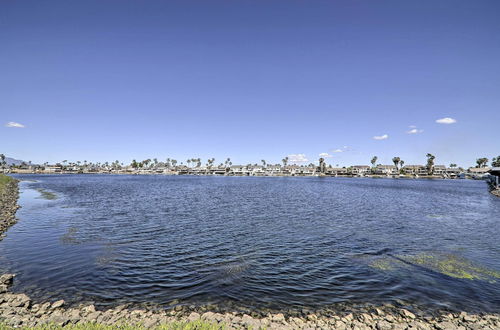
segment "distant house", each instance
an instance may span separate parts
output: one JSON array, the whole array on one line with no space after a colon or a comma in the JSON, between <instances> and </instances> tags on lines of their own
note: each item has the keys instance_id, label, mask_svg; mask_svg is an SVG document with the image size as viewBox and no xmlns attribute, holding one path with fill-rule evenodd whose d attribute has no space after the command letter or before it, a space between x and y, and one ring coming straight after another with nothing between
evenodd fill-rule
<instances>
[{"instance_id":1,"label":"distant house","mask_svg":"<svg viewBox=\"0 0 500 330\"><path fill-rule=\"evenodd\" d=\"M381 175L394 175L398 174L398 171L396 166L394 165L377 165L373 171L374 174Z\"/></svg>"},{"instance_id":2,"label":"distant house","mask_svg":"<svg viewBox=\"0 0 500 330\"><path fill-rule=\"evenodd\" d=\"M259 166L253 166L251 170L251 175L258 176L263 176L265 174L265 170L263 166Z\"/></svg>"},{"instance_id":3,"label":"distant house","mask_svg":"<svg viewBox=\"0 0 500 330\"><path fill-rule=\"evenodd\" d=\"M446 174L451 177L455 177L459 176L459 175L463 170L460 168L455 167L451 168L447 168L446 170Z\"/></svg>"},{"instance_id":4,"label":"distant house","mask_svg":"<svg viewBox=\"0 0 500 330\"><path fill-rule=\"evenodd\" d=\"M301 166L297 168L295 172L295 175L300 176L310 176L315 174L316 172L316 168L314 167L305 166L303 167Z\"/></svg>"},{"instance_id":5,"label":"distant house","mask_svg":"<svg viewBox=\"0 0 500 330\"><path fill-rule=\"evenodd\" d=\"M446 166L444 165L435 165L434 168L433 173L436 175L446 175Z\"/></svg>"},{"instance_id":6,"label":"distant house","mask_svg":"<svg viewBox=\"0 0 500 330\"><path fill-rule=\"evenodd\" d=\"M363 165L356 165L351 167L351 173L354 175L363 175L369 172L371 168L369 167L371 166Z\"/></svg>"},{"instance_id":7,"label":"distant house","mask_svg":"<svg viewBox=\"0 0 500 330\"><path fill-rule=\"evenodd\" d=\"M473 178L476 179L483 179L489 176L490 167L475 168L477 167L470 167L467 172L468 176Z\"/></svg>"},{"instance_id":8,"label":"distant house","mask_svg":"<svg viewBox=\"0 0 500 330\"><path fill-rule=\"evenodd\" d=\"M326 170L326 174L329 175L335 176L340 175L347 175L348 173L348 169L344 167L343 168L333 167L327 167Z\"/></svg>"},{"instance_id":9,"label":"distant house","mask_svg":"<svg viewBox=\"0 0 500 330\"><path fill-rule=\"evenodd\" d=\"M275 175L280 175L281 173L281 166L279 165L268 165L266 168L266 175L274 176Z\"/></svg>"},{"instance_id":10,"label":"distant house","mask_svg":"<svg viewBox=\"0 0 500 330\"><path fill-rule=\"evenodd\" d=\"M489 174L491 175L491 183L495 188L500 189L500 167L494 167L489 170Z\"/></svg>"},{"instance_id":11,"label":"distant house","mask_svg":"<svg viewBox=\"0 0 500 330\"><path fill-rule=\"evenodd\" d=\"M49 173L58 173L62 172L62 166L58 164L54 165L49 165L45 166L44 172Z\"/></svg>"},{"instance_id":12,"label":"distant house","mask_svg":"<svg viewBox=\"0 0 500 330\"><path fill-rule=\"evenodd\" d=\"M408 175L427 175L427 169L425 166L421 165L405 165L403 168L403 172Z\"/></svg>"}]
</instances>

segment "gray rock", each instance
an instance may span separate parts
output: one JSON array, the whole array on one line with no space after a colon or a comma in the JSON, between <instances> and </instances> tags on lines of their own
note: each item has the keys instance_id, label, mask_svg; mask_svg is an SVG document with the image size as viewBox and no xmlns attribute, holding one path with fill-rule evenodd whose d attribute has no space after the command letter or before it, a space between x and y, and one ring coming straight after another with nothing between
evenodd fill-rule
<instances>
[{"instance_id":1,"label":"gray rock","mask_svg":"<svg viewBox=\"0 0 500 330\"><path fill-rule=\"evenodd\" d=\"M51 307L52 309L56 309L62 307L64 305L65 301L63 300L59 300L55 302L54 302Z\"/></svg>"},{"instance_id":2,"label":"gray rock","mask_svg":"<svg viewBox=\"0 0 500 330\"><path fill-rule=\"evenodd\" d=\"M188 321L194 321L200 319L200 317L201 317L199 313L193 312L188 316Z\"/></svg>"},{"instance_id":3,"label":"gray rock","mask_svg":"<svg viewBox=\"0 0 500 330\"><path fill-rule=\"evenodd\" d=\"M11 274L4 274L0 276L0 285L4 285L8 286L12 284L13 280L13 279L15 275Z\"/></svg>"},{"instance_id":4,"label":"gray rock","mask_svg":"<svg viewBox=\"0 0 500 330\"><path fill-rule=\"evenodd\" d=\"M285 321L285 318L283 314L281 313L277 313L279 314L275 314L272 316L272 320L273 322L277 322L279 323Z\"/></svg>"},{"instance_id":5,"label":"gray rock","mask_svg":"<svg viewBox=\"0 0 500 330\"><path fill-rule=\"evenodd\" d=\"M445 322L440 322L434 325L438 329L444 330L453 329L458 329L458 326L455 324L449 321L443 321Z\"/></svg>"},{"instance_id":6,"label":"gray rock","mask_svg":"<svg viewBox=\"0 0 500 330\"><path fill-rule=\"evenodd\" d=\"M400 312L400 313L404 318L415 319L416 317L413 313L405 309L401 309Z\"/></svg>"},{"instance_id":7,"label":"gray rock","mask_svg":"<svg viewBox=\"0 0 500 330\"><path fill-rule=\"evenodd\" d=\"M388 330L392 329L392 324L387 321L383 320L382 321L378 321L376 324L376 328L379 330Z\"/></svg>"}]
</instances>

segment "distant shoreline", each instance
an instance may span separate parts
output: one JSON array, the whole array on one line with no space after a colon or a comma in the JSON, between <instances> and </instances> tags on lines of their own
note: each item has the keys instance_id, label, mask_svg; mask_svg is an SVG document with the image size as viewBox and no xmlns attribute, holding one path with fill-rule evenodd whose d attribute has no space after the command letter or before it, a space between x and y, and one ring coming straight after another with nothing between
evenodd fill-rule
<instances>
[{"instance_id":1,"label":"distant shoreline","mask_svg":"<svg viewBox=\"0 0 500 330\"><path fill-rule=\"evenodd\" d=\"M452 180L466 180L487 181L488 178L460 177L445 177L437 175L430 176L428 175L420 175L416 176L412 175L376 175L372 174L368 175L331 175L325 174L303 175L288 175L284 174L268 175L249 175L227 174L208 174L174 173L153 173L131 172L72 172L53 172L55 173L39 172L13 171L7 174L45 175L49 176L54 175L129 175L162 176L182 176L205 177L266 177L281 178L286 177L315 178L319 177L328 178L363 178L386 179L429 179Z\"/></svg>"}]
</instances>

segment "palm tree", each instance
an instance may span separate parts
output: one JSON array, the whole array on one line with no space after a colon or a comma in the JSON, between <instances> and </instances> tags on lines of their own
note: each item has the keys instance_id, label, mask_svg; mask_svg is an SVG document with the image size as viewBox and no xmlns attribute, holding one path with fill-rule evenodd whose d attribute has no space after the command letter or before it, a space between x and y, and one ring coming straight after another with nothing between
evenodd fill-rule
<instances>
[{"instance_id":1,"label":"palm tree","mask_svg":"<svg viewBox=\"0 0 500 330\"><path fill-rule=\"evenodd\" d=\"M187 162L189 168L191 161L191 159L188 159Z\"/></svg>"},{"instance_id":2,"label":"palm tree","mask_svg":"<svg viewBox=\"0 0 500 330\"><path fill-rule=\"evenodd\" d=\"M377 162L378 158L377 156L374 156L371 160L372 167L374 167L376 162Z\"/></svg>"},{"instance_id":3,"label":"palm tree","mask_svg":"<svg viewBox=\"0 0 500 330\"><path fill-rule=\"evenodd\" d=\"M482 168L480 167L485 167L487 165L488 159L489 158L480 158L476 160L477 166L475 167Z\"/></svg>"},{"instance_id":4,"label":"palm tree","mask_svg":"<svg viewBox=\"0 0 500 330\"><path fill-rule=\"evenodd\" d=\"M398 165L400 161L400 157L394 157L392 160L396 168L398 169Z\"/></svg>"},{"instance_id":5,"label":"palm tree","mask_svg":"<svg viewBox=\"0 0 500 330\"><path fill-rule=\"evenodd\" d=\"M266 166L266 162L263 158L261 161L264 168Z\"/></svg>"},{"instance_id":6,"label":"palm tree","mask_svg":"<svg viewBox=\"0 0 500 330\"><path fill-rule=\"evenodd\" d=\"M433 175L434 171L434 162L435 156L429 153L426 155L427 159L427 163L426 167L427 169L428 175Z\"/></svg>"},{"instance_id":7,"label":"palm tree","mask_svg":"<svg viewBox=\"0 0 500 330\"><path fill-rule=\"evenodd\" d=\"M491 162L492 167L500 167L500 156L496 156L498 157L494 157L492 160L492 164Z\"/></svg>"},{"instance_id":8,"label":"palm tree","mask_svg":"<svg viewBox=\"0 0 500 330\"><path fill-rule=\"evenodd\" d=\"M457 166L457 164L452 163L448 166L451 168L456 168Z\"/></svg>"},{"instance_id":9,"label":"palm tree","mask_svg":"<svg viewBox=\"0 0 500 330\"><path fill-rule=\"evenodd\" d=\"M287 157L289 156L285 157L286 158L282 159L283 165L285 168L287 166L289 158Z\"/></svg>"}]
</instances>

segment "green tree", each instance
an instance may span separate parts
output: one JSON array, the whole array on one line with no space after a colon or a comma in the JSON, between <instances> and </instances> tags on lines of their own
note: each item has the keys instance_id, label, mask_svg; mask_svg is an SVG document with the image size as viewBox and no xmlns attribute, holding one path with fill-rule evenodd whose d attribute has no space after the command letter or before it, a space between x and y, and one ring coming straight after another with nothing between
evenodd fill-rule
<instances>
[{"instance_id":1,"label":"green tree","mask_svg":"<svg viewBox=\"0 0 500 330\"><path fill-rule=\"evenodd\" d=\"M480 168L481 168L486 166L488 161L488 158L480 158L476 160L477 166L475 167Z\"/></svg>"},{"instance_id":2,"label":"green tree","mask_svg":"<svg viewBox=\"0 0 500 330\"><path fill-rule=\"evenodd\" d=\"M433 175L434 171L434 162L435 156L429 153L426 155L427 159L427 164L426 166L428 175Z\"/></svg>"},{"instance_id":3,"label":"green tree","mask_svg":"<svg viewBox=\"0 0 500 330\"><path fill-rule=\"evenodd\" d=\"M378 158L377 156L374 156L371 160L372 167L374 167L376 162L377 162Z\"/></svg>"},{"instance_id":4,"label":"green tree","mask_svg":"<svg viewBox=\"0 0 500 330\"><path fill-rule=\"evenodd\" d=\"M400 161L400 157L394 157L392 160L397 169L398 169L398 166Z\"/></svg>"},{"instance_id":5,"label":"green tree","mask_svg":"<svg viewBox=\"0 0 500 330\"><path fill-rule=\"evenodd\" d=\"M498 157L494 157L492 160L492 164L491 162L492 167L500 167L500 156L496 156Z\"/></svg>"},{"instance_id":6,"label":"green tree","mask_svg":"<svg viewBox=\"0 0 500 330\"><path fill-rule=\"evenodd\" d=\"M4 154L0 154L0 165L2 169L6 166L6 162L5 160L6 158Z\"/></svg>"},{"instance_id":7,"label":"green tree","mask_svg":"<svg viewBox=\"0 0 500 330\"><path fill-rule=\"evenodd\" d=\"M456 168L457 166L457 164L453 163L452 163L448 166L451 168Z\"/></svg>"}]
</instances>

